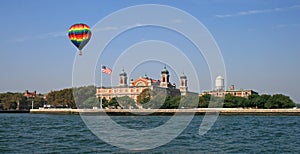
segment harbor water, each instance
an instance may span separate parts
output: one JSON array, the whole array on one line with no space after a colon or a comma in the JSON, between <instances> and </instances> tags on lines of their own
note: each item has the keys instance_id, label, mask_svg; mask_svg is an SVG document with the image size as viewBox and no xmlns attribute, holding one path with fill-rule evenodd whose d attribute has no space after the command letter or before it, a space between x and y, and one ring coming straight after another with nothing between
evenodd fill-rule
<instances>
[{"instance_id":1,"label":"harbor water","mask_svg":"<svg viewBox=\"0 0 300 154\"><path fill-rule=\"evenodd\" d=\"M79 115L65 115L43 114L24 114L2 113L0 116L0 153L144 153L197 153L201 152L208 153L214 152L215 153L300 153L300 116L219 116L217 121L207 133L203 135L198 134L200 124L204 116L195 116L189 125L180 135L170 142L157 148L144 151L131 151L110 145L99 139L89 130ZM133 129L147 129L156 127L162 124L168 120L171 116L112 116L112 119L123 126ZM110 132L113 133L123 133L121 132Z\"/></svg>"}]
</instances>

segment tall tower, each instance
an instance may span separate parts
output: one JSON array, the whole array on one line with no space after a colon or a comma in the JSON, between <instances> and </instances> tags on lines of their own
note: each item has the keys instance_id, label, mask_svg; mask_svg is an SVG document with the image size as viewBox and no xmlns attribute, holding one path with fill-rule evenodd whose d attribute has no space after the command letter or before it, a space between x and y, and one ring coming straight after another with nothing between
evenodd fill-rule
<instances>
[{"instance_id":1,"label":"tall tower","mask_svg":"<svg viewBox=\"0 0 300 154\"><path fill-rule=\"evenodd\" d=\"M218 76L216 79L215 83L216 89L216 90L223 91L224 91L225 88L224 83L224 78L222 76Z\"/></svg>"},{"instance_id":2,"label":"tall tower","mask_svg":"<svg viewBox=\"0 0 300 154\"><path fill-rule=\"evenodd\" d=\"M119 81L119 86L127 86L127 75L125 71L124 70L123 68L121 72L119 75L120 80Z\"/></svg>"},{"instance_id":3,"label":"tall tower","mask_svg":"<svg viewBox=\"0 0 300 154\"><path fill-rule=\"evenodd\" d=\"M166 68L166 65L161 72L161 79L160 86L166 88L168 88L169 78L169 72Z\"/></svg>"},{"instance_id":4,"label":"tall tower","mask_svg":"<svg viewBox=\"0 0 300 154\"><path fill-rule=\"evenodd\" d=\"M181 95L186 95L188 89L187 84L187 78L185 74L183 73L180 77L180 89Z\"/></svg>"}]
</instances>

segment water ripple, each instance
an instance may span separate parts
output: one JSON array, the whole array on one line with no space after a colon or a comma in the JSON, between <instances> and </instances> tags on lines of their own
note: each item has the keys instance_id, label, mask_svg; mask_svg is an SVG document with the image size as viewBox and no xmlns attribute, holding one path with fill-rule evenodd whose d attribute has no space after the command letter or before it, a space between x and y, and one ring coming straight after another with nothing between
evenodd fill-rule
<instances>
[{"instance_id":1,"label":"water ripple","mask_svg":"<svg viewBox=\"0 0 300 154\"><path fill-rule=\"evenodd\" d=\"M0 149L1 153L188 153L197 153L201 152L208 153L298 153L300 150L300 128L300 117L294 116L220 116L214 126L205 134L201 136L197 133L203 116L196 116L188 127L184 130L182 134L169 143L160 147L147 151L130 151L112 146L98 139L85 125L79 116L75 115L54 115L32 114L0 114L1 119L0 126ZM111 118L119 124L131 129L150 129L164 124L170 117L166 116L136 116L128 117L116 116ZM122 137L122 132L111 132L107 129L107 133L119 133Z\"/></svg>"}]
</instances>

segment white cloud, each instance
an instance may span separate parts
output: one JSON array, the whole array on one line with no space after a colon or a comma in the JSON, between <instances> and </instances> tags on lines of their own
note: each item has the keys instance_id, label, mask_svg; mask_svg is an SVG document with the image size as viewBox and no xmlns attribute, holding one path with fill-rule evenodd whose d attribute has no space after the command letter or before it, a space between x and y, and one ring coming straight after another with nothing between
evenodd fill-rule
<instances>
[{"instance_id":1,"label":"white cloud","mask_svg":"<svg viewBox=\"0 0 300 154\"><path fill-rule=\"evenodd\" d=\"M291 9L300 8L300 5L293 5L293 6L278 8L267 9L255 10L243 11L231 14L216 15L216 17L221 18L233 17L240 16L251 15L256 14L269 13L283 11Z\"/></svg>"}]
</instances>

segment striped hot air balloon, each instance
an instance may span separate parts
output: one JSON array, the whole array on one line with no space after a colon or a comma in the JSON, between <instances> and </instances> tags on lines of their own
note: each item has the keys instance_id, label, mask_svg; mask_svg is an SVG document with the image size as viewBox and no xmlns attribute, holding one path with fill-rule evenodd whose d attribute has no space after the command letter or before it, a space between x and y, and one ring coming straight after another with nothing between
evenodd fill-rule
<instances>
[{"instance_id":1,"label":"striped hot air balloon","mask_svg":"<svg viewBox=\"0 0 300 154\"><path fill-rule=\"evenodd\" d=\"M90 28L88 25L82 23L78 23L73 25L69 28L68 33L69 38L74 45L79 49L79 55L82 55L82 48L87 44L91 37L91 33Z\"/></svg>"}]
</instances>

